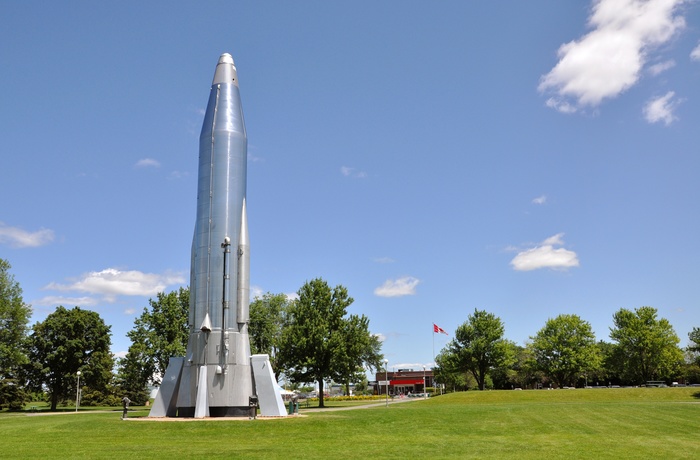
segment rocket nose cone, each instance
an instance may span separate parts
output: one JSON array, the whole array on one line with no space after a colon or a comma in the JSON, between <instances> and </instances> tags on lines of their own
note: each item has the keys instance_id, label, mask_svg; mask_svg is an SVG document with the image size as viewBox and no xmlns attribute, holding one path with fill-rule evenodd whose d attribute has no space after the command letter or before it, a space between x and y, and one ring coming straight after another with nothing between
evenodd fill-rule
<instances>
[{"instance_id":1,"label":"rocket nose cone","mask_svg":"<svg viewBox=\"0 0 700 460\"><path fill-rule=\"evenodd\" d=\"M230 64L234 65L234 62L232 56L228 53L223 53L220 57L218 63L219 64Z\"/></svg>"},{"instance_id":2,"label":"rocket nose cone","mask_svg":"<svg viewBox=\"0 0 700 460\"><path fill-rule=\"evenodd\" d=\"M231 83L238 86L237 73L235 65L232 56L228 53L224 53L219 58L212 84L213 85L224 83Z\"/></svg>"}]
</instances>

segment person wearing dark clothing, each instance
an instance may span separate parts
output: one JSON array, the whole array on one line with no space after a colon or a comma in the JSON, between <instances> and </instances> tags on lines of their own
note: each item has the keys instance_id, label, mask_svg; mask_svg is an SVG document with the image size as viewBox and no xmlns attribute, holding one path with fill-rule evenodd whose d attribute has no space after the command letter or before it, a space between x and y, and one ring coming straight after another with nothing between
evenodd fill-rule
<instances>
[{"instance_id":1,"label":"person wearing dark clothing","mask_svg":"<svg viewBox=\"0 0 700 460\"><path fill-rule=\"evenodd\" d=\"M122 419L126 419L127 417L128 407L130 402L131 402L128 397L125 396L122 400L123 410Z\"/></svg>"}]
</instances>

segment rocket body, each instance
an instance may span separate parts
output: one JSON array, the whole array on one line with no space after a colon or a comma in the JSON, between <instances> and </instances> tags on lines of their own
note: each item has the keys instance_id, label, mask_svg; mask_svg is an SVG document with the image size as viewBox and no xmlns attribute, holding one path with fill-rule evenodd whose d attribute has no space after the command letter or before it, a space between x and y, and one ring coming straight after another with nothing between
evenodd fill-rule
<instances>
[{"instance_id":1,"label":"rocket body","mask_svg":"<svg viewBox=\"0 0 700 460\"><path fill-rule=\"evenodd\" d=\"M249 249L246 208L247 140L235 64L229 54L223 54L219 59L212 84L200 136L196 217L191 257L190 302L189 314L190 334L177 401L178 415L183 416L195 415L195 407L206 404L206 415L217 416L239 415L248 410L249 398L254 394L250 361L250 349L248 333L249 271Z\"/></svg>"}]
</instances>

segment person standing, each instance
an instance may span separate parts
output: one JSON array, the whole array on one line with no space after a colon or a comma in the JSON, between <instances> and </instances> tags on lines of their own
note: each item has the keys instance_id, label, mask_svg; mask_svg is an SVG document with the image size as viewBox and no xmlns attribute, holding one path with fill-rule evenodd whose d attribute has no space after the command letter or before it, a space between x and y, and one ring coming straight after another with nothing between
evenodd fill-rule
<instances>
[{"instance_id":1,"label":"person standing","mask_svg":"<svg viewBox=\"0 0 700 460\"><path fill-rule=\"evenodd\" d=\"M127 417L128 407L130 402L131 402L128 397L125 396L122 400L123 410L122 419L126 419Z\"/></svg>"}]
</instances>

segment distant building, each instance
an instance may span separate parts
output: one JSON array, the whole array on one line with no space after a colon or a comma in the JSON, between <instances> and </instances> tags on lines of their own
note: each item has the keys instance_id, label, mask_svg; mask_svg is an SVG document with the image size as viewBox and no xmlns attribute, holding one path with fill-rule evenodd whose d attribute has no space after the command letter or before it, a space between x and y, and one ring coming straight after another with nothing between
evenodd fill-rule
<instances>
[{"instance_id":1,"label":"distant building","mask_svg":"<svg viewBox=\"0 0 700 460\"><path fill-rule=\"evenodd\" d=\"M428 387L433 387L433 373L432 369L421 370L403 369L396 371L384 372L378 371L375 376L375 381L370 383L374 386L374 394L386 394L387 388L390 395L404 395L420 393L424 393ZM384 382L388 381L388 385Z\"/></svg>"}]
</instances>

